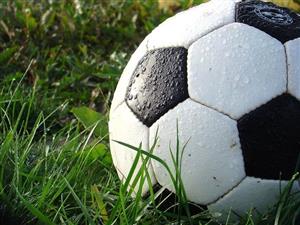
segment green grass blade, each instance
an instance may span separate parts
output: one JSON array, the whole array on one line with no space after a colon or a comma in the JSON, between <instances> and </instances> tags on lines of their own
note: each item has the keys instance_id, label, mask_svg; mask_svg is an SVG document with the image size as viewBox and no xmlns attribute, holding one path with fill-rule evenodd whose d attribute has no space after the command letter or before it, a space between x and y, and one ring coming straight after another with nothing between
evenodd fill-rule
<instances>
[{"instance_id":1,"label":"green grass blade","mask_svg":"<svg viewBox=\"0 0 300 225\"><path fill-rule=\"evenodd\" d=\"M96 225L92 219L89 213L87 208L86 207L81 201L70 184L66 178L64 178L64 181L71 192L73 197L77 203L78 205L81 209L84 215L88 222L88 224L92 225Z\"/></svg>"},{"instance_id":2,"label":"green grass blade","mask_svg":"<svg viewBox=\"0 0 300 225\"><path fill-rule=\"evenodd\" d=\"M98 189L96 185L92 185L91 188L91 193L95 199L95 201L97 205L100 212L101 219L105 225L108 221L108 212L107 212L105 203L104 203L102 195Z\"/></svg>"}]
</instances>

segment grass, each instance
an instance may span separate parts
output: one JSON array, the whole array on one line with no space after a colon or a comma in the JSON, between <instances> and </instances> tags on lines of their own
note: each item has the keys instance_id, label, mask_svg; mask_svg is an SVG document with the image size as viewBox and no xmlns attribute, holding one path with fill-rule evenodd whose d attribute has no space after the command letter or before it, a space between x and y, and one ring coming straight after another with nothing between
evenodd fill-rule
<instances>
[{"instance_id":1,"label":"grass","mask_svg":"<svg viewBox=\"0 0 300 225\"><path fill-rule=\"evenodd\" d=\"M184 0L160 10L157 0L141 1L98 1L94 0L80 1L76 0L46 1L2 0L0 4L0 94L0 182L0 224L152 224L217 224L211 221L211 215L204 211L195 215L190 214L191 206L187 204L185 193L180 181L180 168L172 175L178 196L176 200L179 206L167 211L163 201L175 202L162 197L165 190L153 187L148 196L143 198L139 195L135 198L131 198L129 181L132 180L135 185L140 185L138 178L143 182L149 182L146 167L153 155L144 153L142 149L127 146L138 152L135 162L142 158L144 163L137 178L132 176L122 185L113 166L108 145L107 125L108 113L114 89L121 73L132 52L148 33L162 21L176 12L200 3L201 1ZM299 224L300 196L290 195L288 187L283 193L277 207L262 217L255 224ZM249 213L239 224L254 224ZM175 166L180 162L180 155L173 155Z\"/></svg>"}]
</instances>

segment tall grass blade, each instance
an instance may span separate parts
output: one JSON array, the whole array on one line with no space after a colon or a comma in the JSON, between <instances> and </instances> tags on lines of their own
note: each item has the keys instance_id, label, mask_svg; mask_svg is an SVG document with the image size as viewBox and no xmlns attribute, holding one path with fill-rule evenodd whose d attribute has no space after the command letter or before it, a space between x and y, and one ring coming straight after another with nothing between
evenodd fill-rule
<instances>
[{"instance_id":1,"label":"tall grass blade","mask_svg":"<svg viewBox=\"0 0 300 225\"><path fill-rule=\"evenodd\" d=\"M64 181L72 194L73 198L74 198L78 205L81 209L83 213L83 214L87 220L88 222L88 224L92 225L96 225L92 219L89 213L87 208L86 207L81 201L70 184L66 178L62 178L64 179Z\"/></svg>"}]
</instances>

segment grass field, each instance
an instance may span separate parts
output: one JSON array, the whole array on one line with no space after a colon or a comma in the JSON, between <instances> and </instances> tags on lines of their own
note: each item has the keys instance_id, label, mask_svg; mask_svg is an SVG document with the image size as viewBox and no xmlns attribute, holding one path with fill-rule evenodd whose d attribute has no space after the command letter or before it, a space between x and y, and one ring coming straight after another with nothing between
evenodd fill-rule
<instances>
[{"instance_id":1,"label":"grass field","mask_svg":"<svg viewBox=\"0 0 300 225\"><path fill-rule=\"evenodd\" d=\"M118 79L132 52L149 32L166 18L179 11L201 3L201 0L180 0L176 4L160 6L156 0L139 1L131 0L104 1L98 0L63 0L59 1L51 0L30 1L20 0L1 0L0 5L0 184L0 225L15 224L129 224L217 224L205 210L191 217L184 207L178 212L158 207L159 202L154 200L155 192L144 198L131 198L127 191L128 183L121 184L113 167L109 149L107 121L110 104ZM274 209L254 223L250 213L248 217L242 219L239 224L276 224L280 225L299 224L300 204L300 196L289 196L289 188L282 193L282 198ZM299 10L299 5L294 3L289 6ZM185 199L177 199L185 206Z\"/></svg>"}]
</instances>

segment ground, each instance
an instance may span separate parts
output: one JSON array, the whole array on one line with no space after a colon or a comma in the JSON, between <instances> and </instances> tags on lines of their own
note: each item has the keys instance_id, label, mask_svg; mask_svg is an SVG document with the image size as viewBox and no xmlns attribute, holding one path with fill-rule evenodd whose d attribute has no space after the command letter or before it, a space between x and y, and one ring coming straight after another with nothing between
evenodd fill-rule
<instances>
[{"instance_id":1,"label":"ground","mask_svg":"<svg viewBox=\"0 0 300 225\"><path fill-rule=\"evenodd\" d=\"M211 216L204 211L191 217L184 206L180 213L159 207L151 194L145 198L131 198L127 191L127 184L121 185L111 161L108 140L107 122L109 109L113 93L122 70L134 50L147 34L163 20L179 11L201 3L201 0L184 0L171 2L154 0L140 1L119 0L115 1L74 0L52 1L43 0L38 2L18 0L5 0L0 2L0 130L0 224L170 224L176 222L183 224L216 224L211 221ZM274 210L263 216L256 224L272 224L277 219L279 224L292 224L294 217L299 213L300 199L289 196L287 191L282 194L282 200ZM282 3L300 10L296 0ZM250 215L239 224L254 224ZM176 199L186 206L181 199Z\"/></svg>"}]
</instances>

